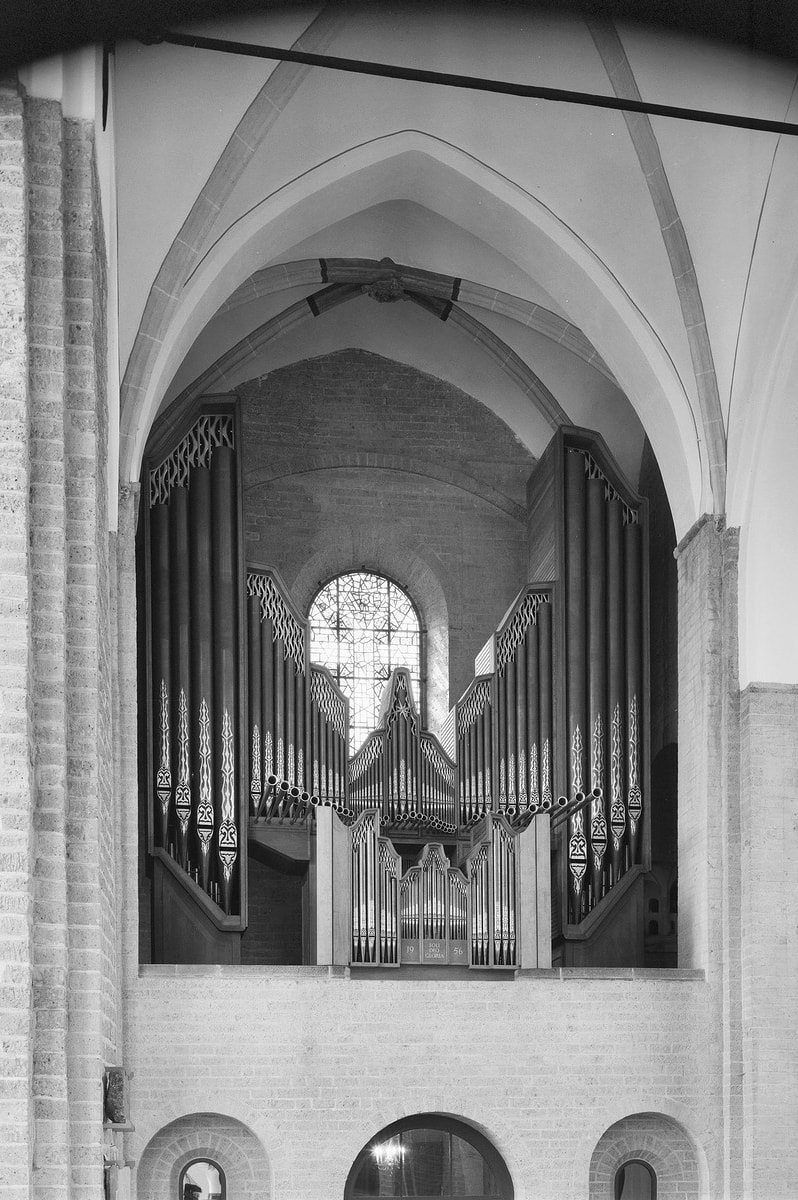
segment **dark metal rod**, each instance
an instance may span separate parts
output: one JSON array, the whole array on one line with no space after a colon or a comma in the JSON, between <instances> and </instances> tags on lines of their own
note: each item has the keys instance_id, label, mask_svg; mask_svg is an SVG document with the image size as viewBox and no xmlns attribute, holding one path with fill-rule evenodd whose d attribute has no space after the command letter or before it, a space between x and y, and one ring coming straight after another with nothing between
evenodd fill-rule
<instances>
[{"instance_id":1,"label":"dark metal rod","mask_svg":"<svg viewBox=\"0 0 798 1200\"><path fill-rule=\"evenodd\" d=\"M798 125L786 122L768 120L712 111L651 103L565 89L543 87L487 78L417 69L382 63L211 38L167 31L138 39L144 44L167 43L180 46L238 54L244 56L296 63L352 73L495 93L530 99L538 99L627 112L641 113L696 122L791 135L798 135Z\"/></svg>"}]
</instances>

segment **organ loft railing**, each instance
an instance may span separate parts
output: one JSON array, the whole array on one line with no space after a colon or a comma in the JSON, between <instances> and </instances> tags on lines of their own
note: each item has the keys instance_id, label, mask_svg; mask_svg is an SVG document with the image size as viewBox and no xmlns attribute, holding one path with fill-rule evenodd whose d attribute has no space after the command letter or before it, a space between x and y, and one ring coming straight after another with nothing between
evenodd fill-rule
<instances>
[{"instance_id":1,"label":"organ loft railing","mask_svg":"<svg viewBox=\"0 0 798 1200\"><path fill-rule=\"evenodd\" d=\"M351 759L348 752L348 704L329 672L309 661L310 632L275 571L243 562L236 404L216 401L155 441L147 463L144 538L146 616L148 849L153 878L155 961L235 961L248 923L247 862L253 854L303 876L303 961L350 963L360 967L462 965L476 970L541 965L554 963L587 961L582 946L603 936L601 922L632 926L635 905L629 900L646 867L647 669L645 505L625 483L597 437L578 430L560 431L539 463L529 487L529 572L555 578L525 586L476 660L474 679L451 712L439 739L422 726L407 670L395 670L386 687L378 725Z\"/></svg>"}]
</instances>

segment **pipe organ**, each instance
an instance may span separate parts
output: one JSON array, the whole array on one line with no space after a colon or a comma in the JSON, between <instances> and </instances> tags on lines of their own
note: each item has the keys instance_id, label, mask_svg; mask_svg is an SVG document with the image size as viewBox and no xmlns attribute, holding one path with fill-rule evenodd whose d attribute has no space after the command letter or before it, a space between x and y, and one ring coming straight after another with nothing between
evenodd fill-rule
<instances>
[{"instance_id":1,"label":"pipe organ","mask_svg":"<svg viewBox=\"0 0 798 1200\"><path fill-rule=\"evenodd\" d=\"M225 402L202 408L183 426L157 440L146 464L147 498L144 532L147 650L149 843L163 905L193 902L215 936L243 932L247 923L246 850L293 861L316 889L314 921L332 945L324 903L345 906L349 925L332 959L360 966L443 965L504 969L546 960L540 932L547 918L549 868L555 946L585 938L647 866L647 562L645 502L629 490L597 436L576 429L558 431L528 485L529 576L547 579L525 585L476 660L475 678L454 706L439 739L422 725L408 670L397 668L386 685L378 725L350 759L348 703L329 671L310 662L310 628L273 569L243 565L236 404ZM534 904L526 881L536 879Z\"/></svg>"},{"instance_id":2,"label":"pipe organ","mask_svg":"<svg viewBox=\"0 0 798 1200\"><path fill-rule=\"evenodd\" d=\"M262 796L264 781L270 777L307 797L346 811L347 774L348 704L326 668L312 665L309 660L310 635L307 621L299 616L276 572L266 569L249 568L246 577L248 612L249 743L251 812L256 816L263 816Z\"/></svg>"},{"instance_id":3,"label":"pipe organ","mask_svg":"<svg viewBox=\"0 0 798 1200\"><path fill-rule=\"evenodd\" d=\"M428 842L418 849L415 862L402 873L402 858L384 832L380 813L369 808L360 814L351 829L351 964L376 966L429 965L514 968L520 965L519 904L520 833L500 814L488 814L472 829L462 867L452 865L442 843Z\"/></svg>"},{"instance_id":4,"label":"pipe organ","mask_svg":"<svg viewBox=\"0 0 798 1200\"><path fill-rule=\"evenodd\" d=\"M380 812L384 824L398 831L423 831L454 835L457 830L457 807L455 793L455 765L434 735L421 729L419 716L412 693L409 670L400 668L393 672L384 694L379 727L369 735L349 764L349 799L352 808L357 814L375 806Z\"/></svg>"},{"instance_id":5,"label":"pipe organ","mask_svg":"<svg viewBox=\"0 0 798 1200\"><path fill-rule=\"evenodd\" d=\"M239 654L242 634L241 560L236 406L228 404L201 413L187 426L160 442L145 467L145 506L147 644L148 782L151 800L148 834L150 853L167 873L191 882L190 892L219 931L239 931L246 921L245 872L241 852L243 820L241 727L243 711Z\"/></svg>"}]
</instances>

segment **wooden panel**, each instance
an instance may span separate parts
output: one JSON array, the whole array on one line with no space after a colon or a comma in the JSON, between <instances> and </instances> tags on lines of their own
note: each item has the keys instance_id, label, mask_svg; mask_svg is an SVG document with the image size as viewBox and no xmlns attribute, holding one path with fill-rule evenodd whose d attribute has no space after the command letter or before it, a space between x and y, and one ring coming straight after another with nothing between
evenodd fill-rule
<instances>
[{"instance_id":1,"label":"wooden panel","mask_svg":"<svg viewBox=\"0 0 798 1200\"><path fill-rule=\"evenodd\" d=\"M240 962L240 932L219 930L161 861L157 857L154 861L154 900L153 959L154 963L187 964L226 964L235 965Z\"/></svg>"}]
</instances>

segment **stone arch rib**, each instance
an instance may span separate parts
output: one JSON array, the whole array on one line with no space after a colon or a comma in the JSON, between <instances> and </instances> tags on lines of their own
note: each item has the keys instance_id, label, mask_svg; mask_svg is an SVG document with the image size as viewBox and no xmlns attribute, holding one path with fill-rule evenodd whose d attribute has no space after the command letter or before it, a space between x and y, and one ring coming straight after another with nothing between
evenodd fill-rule
<instances>
[{"instance_id":1,"label":"stone arch rib","mask_svg":"<svg viewBox=\"0 0 798 1200\"><path fill-rule=\"evenodd\" d=\"M123 440L135 420L136 398L145 392L168 326L177 306L182 287L198 260L208 234L219 212L262 142L312 67L282 61L274 69L236 127L165 257L150 289L121 385L121 428ZM291 49L320 52L328 46L344 19L343 15L328 4L294 43Z\"/></svg>"},{"instance_id":2,"label":"stone arch rib","mask_svg":"<svg viewBox=\"0 0 798 1200\"><path fill-rule=\"evenodd\" d=\"M623 113L624 119L648 187L670 263L681 308L695 376L714 510L718 516L725 511L726 474L726 438L713 356L696 272L686 235L667 177L657 141L649 116L639 113ZM616 96L637 100L642 98L617 30L609 21L587 19L587 24Z\"/></svg>"}]
</instances>

